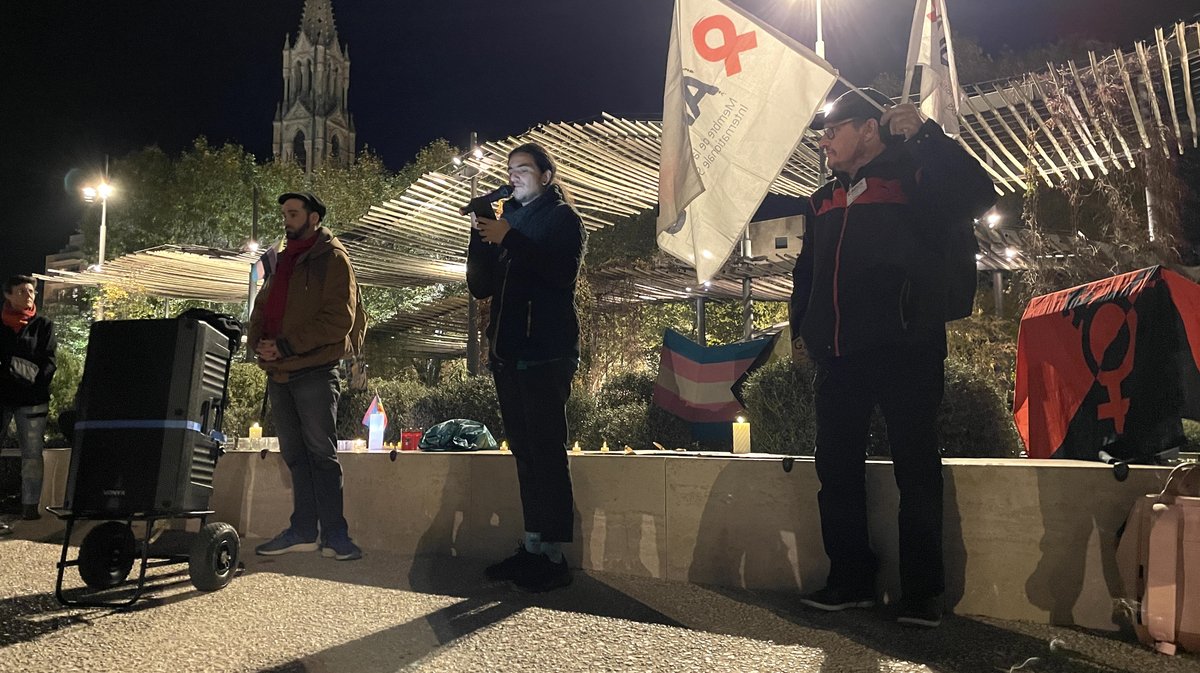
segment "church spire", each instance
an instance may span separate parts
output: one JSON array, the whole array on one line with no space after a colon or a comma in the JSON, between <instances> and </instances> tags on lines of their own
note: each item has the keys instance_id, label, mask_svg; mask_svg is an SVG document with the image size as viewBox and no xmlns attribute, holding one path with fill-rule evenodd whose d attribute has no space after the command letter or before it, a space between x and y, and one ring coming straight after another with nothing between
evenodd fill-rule
<instances>
[{"instance_id":1,"label":"church spire","mask_svg":"<svg viewBox=\"0 0 1200 673\"><path fill-rule=\"evenodd\" d=\"M337 46L337 37L332 8L332 0L305 0L301 23L301 32L307 35L312 45Z\"/></svg>"},{"instance_id":2,"label":"church spire","mask_svg":"<svg viewBox=\"0 0 1200 673\"><path fill-rule=\"evenodd\" d=\"M273 147L276 158L299 163L307 173L329 165L348 166L355 162L356 134L353 117L347 109L348 101L350 66L348 49L340 46L334 22L331 0L304 0L300 31L294 41L285 36L282 58L283 95L277 107L273 127Z\"/></svg>"}]
</instances>

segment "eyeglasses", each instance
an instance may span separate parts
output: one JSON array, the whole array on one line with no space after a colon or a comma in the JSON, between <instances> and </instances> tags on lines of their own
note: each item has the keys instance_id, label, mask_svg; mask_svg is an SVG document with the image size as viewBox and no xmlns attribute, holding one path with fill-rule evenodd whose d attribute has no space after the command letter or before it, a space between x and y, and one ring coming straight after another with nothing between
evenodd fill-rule
<instances>
[{"instance_id":1,"label":"eyeglasses","mask_svg":"<svg viewBox=\"0 0 1200 673\"><path fill-rule=\"evenodd\" d=\"M827 140L833 140L836 135L836 129L859 120L852 118L827 126L825 126L823 132L823 138Z\"/></svg>"}]
</instances>

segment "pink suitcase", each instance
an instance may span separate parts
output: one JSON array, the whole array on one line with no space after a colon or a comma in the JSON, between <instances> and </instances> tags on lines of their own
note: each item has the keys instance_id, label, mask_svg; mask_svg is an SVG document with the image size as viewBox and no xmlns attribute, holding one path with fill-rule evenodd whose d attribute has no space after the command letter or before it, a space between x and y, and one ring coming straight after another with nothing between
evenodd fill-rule
<instances>
[{"instance_id":1,"label":"pink suitcase","mask_svg":"<svg viewBox=\"0 0 1200 673\"><path fill-rule=\"evenodd\" d=\"M1132 601L1133 625L1139 639L1163 654L1175 654L1178 648L1200 653L1200 464L1186 461L1172 470L1161 492L1144 496L1136 502L1126 522L1125 530L1118 545L1117 559L1127 596Z\"/></svg>"}]
</instances>

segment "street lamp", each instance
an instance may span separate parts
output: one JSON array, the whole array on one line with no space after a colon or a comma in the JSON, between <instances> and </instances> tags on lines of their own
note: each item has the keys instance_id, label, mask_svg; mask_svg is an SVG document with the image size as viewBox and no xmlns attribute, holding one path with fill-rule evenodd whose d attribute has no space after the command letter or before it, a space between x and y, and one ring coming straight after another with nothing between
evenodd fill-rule
<instances>
[{"instance_id":1,"label":"street lamp","mask_svg":"<svg viewBox=\"0 0 1200 673\"><path fill-rule=\"evenodd\" d=\"M97 267L102 268L105 260L106 240L106 222L107 200L113 192L113 187L103 179L97 186L84 186L81 191L85 202L92 203L98 199L101 203L101 217L99 233L99 250Z\"/></svg>"},{"instance_id":2,"label":"street lamp","mask_svg":"<svg viewBox=\"0 0 1200 673\"><path fill-rule=\"evenodd\" d=\"M823 37L822 4L824 0L815 0L816 10L816 40L814 49L817 56L823 59L825 58L825 44ZM792 0L793 4L796 1Z\"/></svg>"},{"instance_id":3,"label":"street lamp","mask_svg":"<svg viewBox=\"0 0 1200 673\"><path fill-rule=\"evenodd\" d=\"M817 31L816 35L815 52L821 59L825 59L825 44L823 38L822 7L822 0L816 0L816 25Z\"/></svg>"}]
</instances>

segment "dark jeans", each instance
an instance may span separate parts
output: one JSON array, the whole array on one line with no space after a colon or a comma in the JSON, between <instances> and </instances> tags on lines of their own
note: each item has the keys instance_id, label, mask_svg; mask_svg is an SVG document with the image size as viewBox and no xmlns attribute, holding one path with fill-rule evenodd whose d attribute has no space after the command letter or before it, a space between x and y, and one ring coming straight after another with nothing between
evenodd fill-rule
<instances>
[{"instance_id":1,"label":"dark jeans","mask_svg":"<svg viewBox=\"0 0 1200 673\"><path fill-rule=\"evenodd\" d=\"M915 599L934 597L944 593L944 566L942 553L943 483L935 423L944 388L944 356L938 346L895 344L821 362L814 385L817 421L816 468L822 486L818 496L824 546L831 563L828 585L846 588L873 588L877 561L869 545L866 502L865 461L871 411L878 404L886 422L896 481L900 493L899 536L901 585L904 596Z\"/></svg>"},{"instance_id":2,"label":"dark jeans","mask_svg":"<svg viewBox=\"0 0 1200 673\"><path fill-rule=\"evenodd\" d=\"M508 363L491 363L500 405L505 435L516 462L524 519L524 531L540 533L543 542L571 542L573 535L573 497L567 454L568 429L565 406L570 394L570 384L577 367L573 360L558 360L524 368Z\"/></svg>"},{"instance_id":3,"label":"dark jeans","mask_svg":"<svg viewBox=\"0 0 1200 673\"><path fill-rule=\"evenodd\" d=\"M268 392L282 456L292 475L294 508L291 518L291 529L305 539L317 540L319 522L321 536L326 540L347 535L348 526L343 514L342 470L336 454L336 416L339 397L339 377L336 364L291 376L287 383L268 380Z\"/></svg>"}]
</instances>

